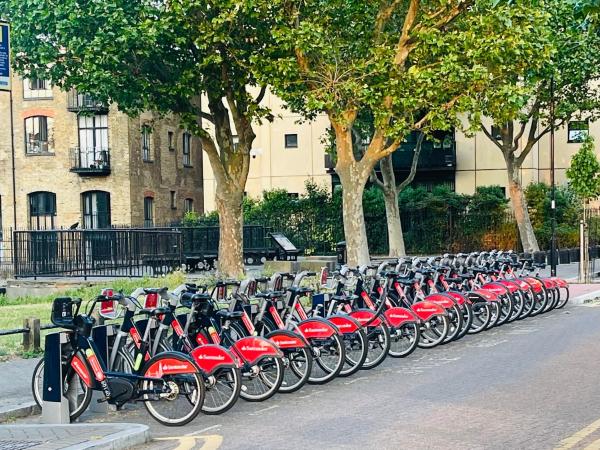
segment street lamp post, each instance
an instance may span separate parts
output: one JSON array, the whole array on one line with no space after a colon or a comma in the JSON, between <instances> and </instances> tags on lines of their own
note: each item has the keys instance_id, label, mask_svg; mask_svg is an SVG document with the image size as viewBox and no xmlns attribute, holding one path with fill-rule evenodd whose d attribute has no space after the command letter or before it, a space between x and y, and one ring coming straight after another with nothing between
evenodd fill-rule
<instances>
[{"instance_id":1,"label":"street lamp post","mask_svg":"<svg viewBox=\"0 0 600 450\"><path fill-rule=\"evenodd\" d=\"M556 277L556 204L555 170L555 113L554 76L552 76L550 82L550 92L551 96L550 111L551 128L550 133L550 161L551 195L551 250L550 254L551 260L551 276Z\"/></svg>"}]
</instances>

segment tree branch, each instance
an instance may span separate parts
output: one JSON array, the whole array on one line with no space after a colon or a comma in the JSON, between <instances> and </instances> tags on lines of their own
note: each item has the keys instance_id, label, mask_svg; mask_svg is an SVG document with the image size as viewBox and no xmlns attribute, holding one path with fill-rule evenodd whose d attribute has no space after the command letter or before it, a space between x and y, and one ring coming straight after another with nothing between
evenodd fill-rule
<instances>
[{"instance_id":1,"label":"tree branch","mask_svg":"<svg viewBox=\"0 0 600 450\"><path fill-rule=\"evenodd\" d=\"M386 25L398 6L402 4L404 0L394 0L389 4L383 3L378 13L375 24L375 41L379 43L379 38L383 32Z\"/></svg>"},{"instance_id":2,"label":"tree branch","mask_svg":"<svg viewBox=\"0 0 600 450\"><path fill-rule=\"evenodd\" d=\"M411 0L408 10L406 14L400 38L396 47L395 64L400 66L404 65L410 52L414 46L409 43L410 37L410 33L413 27L417 17L420 5L420 0Z\"/></svg>"},{"instance_id":3,"label":"tree branch","mask_svg":"<svg viewBox=\"0 0 600 450\"><path fill-rule=\"evenodd\" d=\"M255 100L256 105L259 105L262 101L263 100L267 90L267 86L265 85L263 86L262 86L260 91L259 94Z\"/></svg>"},{"instance_id":4,"label":"tree branch","mask_svg":"<svg viewBox=\"0 0 600 450\"><path fill-rule=\"evenodd\" d=\"M377 184L382 190L385 186L384 183L381 179L380 181L379 177L378 177L375 169L372 170L370 177L370 181L375 184Z\"/></svg>"},{"instance_id":5,"label":"tree branch","mask_svg":"<svg viewBox=\"0 0 600 450\"><path fill-rule=\"evenodd\" d=\"M503 152L504 152L504 148L503 147L493 135L489 132L487 128L484 124L480 122L480 128L487 137Z\"/></svg>"},{"instance_id":6,"label":"tree branch","mask_svg":"<svg viewBox=\"0 0 600 450\"><path fill-rule=\"evenodd\" d=\"M414 179L417 171L418 163L420 155L422 149L422 145L424 138L424 133L420 132L414 152L413 158L410 171L407 177L399 184L397 188L397 192L403 191Z\"/></svg>"}]
</instances>

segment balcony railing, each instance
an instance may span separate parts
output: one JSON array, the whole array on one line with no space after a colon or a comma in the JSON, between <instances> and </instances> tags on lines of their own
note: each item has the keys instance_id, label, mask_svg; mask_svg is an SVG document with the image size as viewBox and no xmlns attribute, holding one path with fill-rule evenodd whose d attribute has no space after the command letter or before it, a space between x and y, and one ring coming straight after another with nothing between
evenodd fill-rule
<instances>
[{"instance_id":1,"label":"balcony railing","mask_svg":"<svg viewBox=\"0 0 600 450\"><path fill-rule=\"evenodd\" d=\"M110 151L106 148L81 148L77 147L70 150L71 162L71 172L77 173L83 176L106 176L111 173L110 156Z\"/></svg>"},{"instance_id":2,"label":"balcony railing","mask_svg":"<svg viewBox=\"0 0 600 450\"><path fill-rule=\"evenodd\" d=\"M108 112L109 106L104 103L97 100L90 95L85 93L79 93L75 90L71 90L68 95L68 100L67 109L72 112L90 111L99 112Z\"/></svg>"}]
</instances>

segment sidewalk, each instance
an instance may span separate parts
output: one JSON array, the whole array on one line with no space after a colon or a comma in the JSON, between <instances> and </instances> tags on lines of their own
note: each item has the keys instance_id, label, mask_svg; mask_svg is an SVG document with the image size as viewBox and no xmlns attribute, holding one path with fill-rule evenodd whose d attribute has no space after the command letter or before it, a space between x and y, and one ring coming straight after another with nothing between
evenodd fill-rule
<instances>
[{"instance_id":1,"label":"sidewalk","mask_svg":"<svg viewBox=\"0 0 600 450\"><path fill-rule=\"evenodd\" d=\"M0 449L23 450L27 449L38 450L56 450L60 449L71 450L96 449L111 450L120 450L147 443L150 439L149 429L147 425L121 423L117 424L88 424L52 425L0 425Z\"/></svg>"}]
</instances>

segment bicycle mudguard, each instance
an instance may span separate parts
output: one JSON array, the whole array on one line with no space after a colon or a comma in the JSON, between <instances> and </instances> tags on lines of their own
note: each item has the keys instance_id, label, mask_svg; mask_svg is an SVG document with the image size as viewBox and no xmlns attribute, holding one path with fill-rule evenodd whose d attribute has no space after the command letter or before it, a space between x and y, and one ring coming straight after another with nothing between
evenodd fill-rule
<instances>
[{"instance_id":1,"label":"bicycle mudguard","mask_svg":"<svg viewBox=\"0 0 600 450\"><path fill-rule=\"evenodd\" d=\"M496 282L508 288L509 292L512 294L520 290L520 287L515 281L511 280L500 280Z\"/></svg>"},{"instance_id":2,"label":"bicycle mudguard","mask_svg":"<svg viewBox=\"0 0 600 450\"><path fill-rule=\"evenodd\" d=\"M447 315L446 309L442 306L436 303L427 301L421 301L412 305L411 309L422 321L426 322L430 320L433 316L443 316Z\"/></svg>"},{"instance_id":3,"label":"bicycle mudguard","mask_svg":"<svg viewBox=\"0 0 600 450\"><path fill-rule=\"evenodd\" d=\"M532 290L532 286L528 283L522 279L519 278L519 279L510 280L512 281L518 285L521 290L522 291L527 292Z\"/></svg>"},{"instance_id":4,"label":"bicycle mudguard","mask_svg":"<svg viewBox=\"0 0 600 450\"><path fill-rule=\"evenodd\" d=\"M464 294L459 292L453 291L448 291L443 293L446 294L446 295L452 297L455 302L459 305L461 306L465 304L469 304L472 303L470 299Z\"/></svg>"},{"instance_id":5,"label":"bicycle mudguard","mask_svg":"<svg viewBox=\"0 0 600 450\"><path fill-rule=\"evenodd\" d=\"M365 324L369 324L366 326L374 326L374 327L378 326L382 323L380 317L376 317L374 311L364 308L366 309L360 309L350 312L349 316L356 320L361 326L365 326Z\"/></svg>"},{"instance_id":6,"label":"bicycle mudguard","mask_svg":"<svg viewBox=\"0 0 600 450\"><path fill-rule=\"evenodd\" d=\"M335 325L341 333L345 334L348 333L354 333L361 328L361 323L355 319L348 315L336 315L328 317L327 316L327 320Z\"/></svg>"},{"instance_id":7,"label":"bicycle mudguard","mask_svg":"<svg viewBox=\"0 0 600 450\"><path fill-rule=\"evenodd\" d=\"M276 330L264 336L269 340L275 344L279 349L303 348L307 348L310 346L303 337L298 334L288 330Z\"/></svg>"},{"instance_id":8,"label":"bicycle mudguard","mask_svg":"<svg viewBox=\"0 0 600 450\"><path fill-rule=\"evenodd\" d=\"M435 303L447 309L451 309L455 304L453 298L440 293L434 293L436 294L431 294L425 297L424 301Z\"/></svg>"},{"instance_id":9,"label":"bicycle mudguard","mask_svg":"<svg viewBox=\"0 0 600 450\"><path fill-rule=\"evenodd\" d=\"M467 295L472 299L471 294L475 294L475 295L480 297L487 302L499 302L498 294L487 289L476 289L476 290L468 293Z\"/></svg>"},{"instance_id":10,"label":"bicycle mudguard","mask_svg":"<svg viewBox=\"0 0 600 450\"><path fill-rule=\"evenodd\" d=\"M238 365L233 355L226 348L213 344L208 344L197 347L193 349L190 355L202 371L204 375L209 376L213 374L217 369L224 368L237 367Z\"/></svg>"},{"instance_id":11,"label":"bicycle mudguard","mask_svg":"<svg viewBox=\"0 0 600 450\"><path fill-rule=\"evenodd\" d=\"M569 286L568 282L561 278L554 277L550 277L550 280L554 281L559 288L569 288Z\"/></svg>"},{"instance_id":12,"label":"bicycle mudguard","mask_svg":"<svg viewBox=\"0 0 600 450\"><path fill-rule=\"evenodd\" d=\"M532 277L524 277L523 279L532 286L533 289L535 293L542 293L543 291L543 284L539 279Z\"/></svg>"},{"instance_id":13,"label":"bicycle mudguard","mask_svg":"<svg viewBox=\"0 0 600 450\"><path fill-rule=\"evenodd\" d=\"M165 375L200 373L200 371L192 359L183 353L170 351L168 352L163 352L155 356L146 362L141 372L144 377L155 378L161 378Z\"/></svg>"},{"instance_id":14,"label":"bicycle mudguard","mask_svg":"<svg viewBox=\"0 0 600 450\"><path fill-rule=\"evenodd\" d=\"M406 308L398 307L393 307L384 311L384 315L389 325L396 328L400 326L405 323L416 323L420 322L418 317L410 310Z\"/></svg>"},{"instance_id":15,"label":"bicycle mudguard","mask_svg":"<svg viewBox=\"0 0 600 450\"><path fill-rule=\"evenodd\" d=\"M296 329L305 339L313 339L311 338L321 339L328 338L336 334L340 333L336 326L322 318L312 318L301 321L297 326Z\"/></svg>"},{"instance_id":16,"label":"bicycle mudguard","mask_svg":"<svg viewBox=\"0 0 600 450\"><path fill-rule=\"evenodd\" d=\"M508 294L511 292L508 287L498 282L493 282L489 283L486 283L486 284L482 286L482 289L493 293L498 296L506 294Z\"/></svg>"},{"instance_id":17,"label":"bicycle mudguard","mask_svg":"<svg viewBox=\"0 0 600 450\"><path fill-rule=\"evenodd\" d=\"M553 279L549 278L542 278L541 280L543 283L545 288L548 289L553 289L557 287L557 284Z\"/></svg>"},{"instance_id":18,"label":"bicycle mudguard","mask_svg":"<svg viewBox=\"0 0 600 450\"><path fill-rule=\"evenodd\" d=\"M231 348L233 352L237 354L243 361L251 365L255 364L264 358L271 357L279 358L283 357L282 352L270 341L264 338L258 337L245 337L235 342Z\"/></svg>"}]
</instances>

